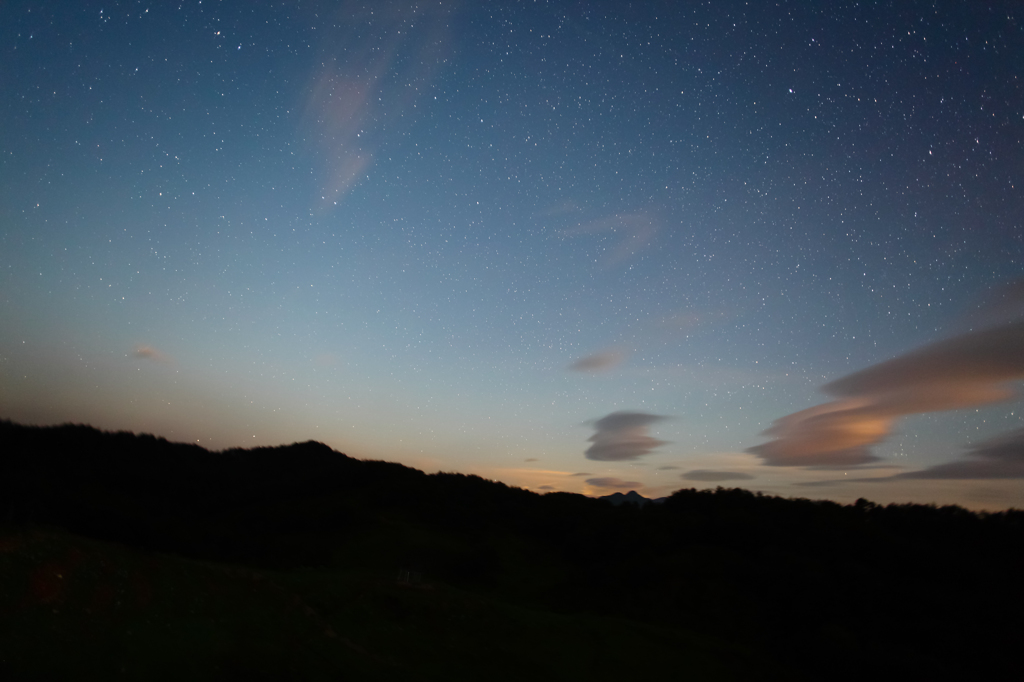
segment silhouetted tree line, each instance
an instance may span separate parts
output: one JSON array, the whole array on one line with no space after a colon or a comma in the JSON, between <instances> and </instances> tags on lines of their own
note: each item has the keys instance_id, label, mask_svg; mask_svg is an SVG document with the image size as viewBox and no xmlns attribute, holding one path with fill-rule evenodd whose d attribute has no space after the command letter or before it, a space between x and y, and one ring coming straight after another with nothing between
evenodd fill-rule
<instances>
[{"instance_id":1,"label":"silhouetted tree line","mask_svg":"<svg viewBox=\"0 0 1024 682\"><path fill-rule=\"evenodd\" d=\"M625 617L729 638L785 668L835 678L872 674L904 674L919 679L965 674L999 680L1001 666L1024 640L1020 615L1024 600L1024 512L974 513L956 506L852 504L771 497L739 489L679 490L661 504L611 506L608 502L568 493L537 494L474 476L444 473L431 475L398 464L352 459L319 443L215 452L146 435L101 432L88 426L26 427L0 421L0 507L9 523L57 525L76 533L181 555L278 568L315 565L364 568L390 575L402 567L461 587L483 590L544 609Z\"/></svg>"}]
</instances>

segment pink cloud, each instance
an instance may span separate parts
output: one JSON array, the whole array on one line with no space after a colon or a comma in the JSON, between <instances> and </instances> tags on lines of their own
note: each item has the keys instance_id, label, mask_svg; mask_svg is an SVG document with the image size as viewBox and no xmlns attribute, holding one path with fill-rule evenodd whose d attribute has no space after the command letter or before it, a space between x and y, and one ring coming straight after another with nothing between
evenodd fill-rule
<instances>
[{"instance_id":1,"label":"pink cloud","mask_svg":"<svg viewBox=\"0 0 1024 682\"><path fill-rule=\"evenodd\" d=\"M887 438L898 419L906 415L970 408L1008 400L1016 395L1008 383L1024 378L1024 322L1011 322L1000 326L976 331L938 342L831 382L822 388L825 392L837 397L835 401L807 409L776 420L764 434L775 437L771 441L749 449L767 464L778 466L832 465L852 466L877 460L869 448Z\"/></svg>"},{"instance_id":2,"label":"pink cloud","mask_svg":"<svg viewBox=\"0 0 1024 682\"><path fill-rule=\"evenodd\" d=\"M624 358L624 354L616 350L609 350L584 357L570 365L568 369L571 371L584 372L597 372L609 369L621 363Z\"/></svg>"},{"instance_id":3,"label":"pink cloud","mask_svg":"<svg viewBox=\"0 0 1024 682\"><path fill-rule=\"evenodd\" d=\"M139 345L134 348L133 356L137 358L151 360L166 363L172 360L165 354L153 347L148 345Z\"/></svg>"}]
</instances>

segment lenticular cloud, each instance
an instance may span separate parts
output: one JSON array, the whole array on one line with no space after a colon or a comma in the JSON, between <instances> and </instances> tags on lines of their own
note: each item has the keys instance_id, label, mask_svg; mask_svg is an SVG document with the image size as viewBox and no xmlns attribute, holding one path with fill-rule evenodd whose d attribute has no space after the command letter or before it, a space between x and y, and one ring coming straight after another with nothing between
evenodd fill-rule
<instances>
[{"instance_id":1,"label":"lenticular cloud","mask_svg":"<svg viewBox=\"0 0 1024 682\"><path fill-rule=\"evenodd\" d=\"M765 433L775 439L748 450L770 465L782 466L823 465L850 466L878 460L870 451L871 446L884 440L891 432L896 420L906 415L968 408L1004 401L1015 396L1008 383L1024 378L1024 322L1016 321L941 341L834 381L824 386L823 391L837 397L835 401L792 414L775 421Z\"/></svg>"},{"instance_id":2,"label":"lenticular cloud","mask_svg":"<svg viewBox=\"0 0 1024 682\"><path fill-rule=\"evenodd\" d=\"M614 412L593 422L596 433L589 439L592 444L584 453L588 459L600 461L619 461L634 460L650 453L659 446L668 443L647 434L649 425L668 418L663 416L637 412Z\"/></svg>"}]
</instances>

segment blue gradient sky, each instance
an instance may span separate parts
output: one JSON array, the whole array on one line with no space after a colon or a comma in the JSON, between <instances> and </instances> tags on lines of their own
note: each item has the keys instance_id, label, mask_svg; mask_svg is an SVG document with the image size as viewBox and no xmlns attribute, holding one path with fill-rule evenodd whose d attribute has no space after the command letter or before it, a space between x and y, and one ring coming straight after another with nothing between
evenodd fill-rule
<instances>
[{"instance_id":1,"label":"blue gradient sky","mask_svg":"<svg viewBox=\"0 0 1024 682\"><path fill-rule=\"evenodd\" d=\"M606 494L631 488L655 497L682 487L737 485L788 496L955 503L981 509L1024 505L1024 473L1009 465L957 478L933 467L967 460L1024 425L1016 397L955 401L954 409L903 409L857 459L824 448L797 466L753 451L774 421L831 400L821 386L932 343L1015 322L1020 313L1023 242L1024 11L1017 2L753 3L262 3L191 0L183 2L2 3L0 10L0 416L28 423L88 422L100 428L145 431L214 448L319 440L354 457L394 460L425 469L475 473L532 489ZM1023 376L1012 343L994 384L1013 390Z\"/></svg>"}]
</instances>

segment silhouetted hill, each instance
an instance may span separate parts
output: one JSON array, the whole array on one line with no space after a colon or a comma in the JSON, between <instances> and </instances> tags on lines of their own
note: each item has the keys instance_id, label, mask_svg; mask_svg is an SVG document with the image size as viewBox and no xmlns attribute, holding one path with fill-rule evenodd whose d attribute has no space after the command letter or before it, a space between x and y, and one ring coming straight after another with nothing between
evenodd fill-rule
<instances>
[{"instance_id":1,"label":"silhouetted hill","mask_svg":"<svg viewBox=\"0 0 1024 682\"><path fill-rule=\"evenodd\" d=\"M731 643L730 665L763 676L852 678L866 674L931 678L970 673L973 678L999 679L1001 666L1024 638L1019 612L1024 604L1024 512L977 514L955 506L877 505L860 499L856 505L765 496L738 489L680 490L659 504L621 504L568 493L537 494L474 476L424 473L398 464L353 459L316 442L220 452L129 433L104 433L86 426L26 427L0 421L0 508L12 528L44 525L137 548L267 570L310 568L392 577L400 570L415 572L427 585L445 585L542 613L623 619Z\"/></svg>"},{"instance_id":2,"label":"silhouetted hill","mask_svg":"<svg viewBox=\"0 0 1024 682\"><path fill-rule=\"evenodd\" d=\"M626 503L631 503L639 506L643 506L649 503L654 503L661 504L666 498L659 498L653 499L645 497L632 490L625 494L618 492L608 495L599 497L598 499L605 500L616 506Z\"/></svg>"}]
</instances>

